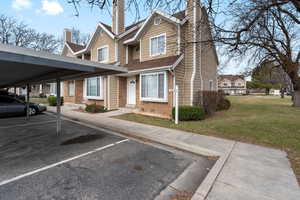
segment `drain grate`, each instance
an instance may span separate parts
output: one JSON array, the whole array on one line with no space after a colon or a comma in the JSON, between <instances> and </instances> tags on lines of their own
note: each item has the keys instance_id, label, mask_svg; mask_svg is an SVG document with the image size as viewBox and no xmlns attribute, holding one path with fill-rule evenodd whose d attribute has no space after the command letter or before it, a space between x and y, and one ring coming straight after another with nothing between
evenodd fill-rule
<instances>
[{"instance_id":1,"label":"drain grate","mask_svg":"<svg viewBox=\"0 0 300 200\"><path fill-rule=\"evenodd\" d=\"M105 136L99 135L83 135L85 136L81 136L67 140L61 143L61 145L66 145L79 144L91 142L97 140L98 140L104 137Z\"/></svg>"}]
</instances>

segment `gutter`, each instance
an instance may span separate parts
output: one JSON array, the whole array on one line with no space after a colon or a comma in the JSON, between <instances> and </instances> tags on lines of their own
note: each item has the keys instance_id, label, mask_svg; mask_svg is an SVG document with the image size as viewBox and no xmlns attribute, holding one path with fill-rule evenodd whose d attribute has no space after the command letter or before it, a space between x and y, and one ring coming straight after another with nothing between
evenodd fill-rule
<instances>
[{"instance_id":1,"label":"gutter","mask_svg":"<svg viewBox=\"0 0 300 200\"><path fill-rule=\"evenodd\" d=\"M190 93L191 91L190 97L191 105L193 105L194 93L194 83L196 71L196 48L197 50L196 45L196 13L197 15L196 8L196 1L194 1L193 4L193 26L194 24L193 30L194 28L193 39L193 68L191 80L191 89Z\"/></svg>"}]
</instances>

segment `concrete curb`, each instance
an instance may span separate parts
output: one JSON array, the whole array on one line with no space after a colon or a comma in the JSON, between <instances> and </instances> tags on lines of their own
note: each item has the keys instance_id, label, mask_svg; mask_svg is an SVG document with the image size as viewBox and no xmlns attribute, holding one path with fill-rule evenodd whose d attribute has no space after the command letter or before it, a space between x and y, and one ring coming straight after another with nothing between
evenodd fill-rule
<instances>
[{"instance_id":1,"label":"concrete curb","mask_svg":"<svg viewBox=\"0 0 300 200\"><path fill-rule=\"evenodd\" d=\"M89 120L84 120L74 117L63 114L61 114L65 117L80 123L86 123L90 126L91 125L97 128L101 125L101 128L110 130L111 131L119 133L123 135L147 139L157 143L163 144L172 147L189 152L200 155L205 156L214 156L219 158L205 178L196 191L193 195L191 200L205 200L207 197L211 189L217 178L231 154L235 146L236 142L230 147L230 151L223 153L218 152L197 146L188 144L182 142L174 141L166 139L152 135L147 135L139 133L130 132L129 130L125 130L109 124L99 123L99 120L97 123ZM49 111L48 112L54 113L56 112Z\"/></svg>"},{"instance_id":2,"label":"concrete curb","mask_svg":"<svg viewBox=\"0 0 300 200\"><path fill-rule=\"evenodd\" d=\"M211 189L216 179L220 173L231 154L233 150L236 143L234 143L231 148L231 150L224 155L219 158L205 178L194 194L191 200L203 200L207 198L207 196Z\"/></svg>"}]
</instances>

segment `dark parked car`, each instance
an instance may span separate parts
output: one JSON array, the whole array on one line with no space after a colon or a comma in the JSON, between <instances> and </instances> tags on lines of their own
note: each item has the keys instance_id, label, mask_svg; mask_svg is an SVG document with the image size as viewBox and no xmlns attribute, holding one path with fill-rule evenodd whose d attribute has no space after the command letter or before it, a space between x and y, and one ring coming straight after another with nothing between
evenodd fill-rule
<instances>
[{"instance_id":1,"label":"dark parked car","mask_svg":"<svg viewBox=\"0 0 300 200\"><path fill-rule=\"evenodd\" d=\"M25 102L21 100L10 96L4 95L0 95L0 117L5 117L21 115L26 115L26 104ZM35 115L44 111L46 111L46 106L42 104L36 103L31 103L30 101L29 106L29 114L31 115Z\"/></svg>"},{"instance_id":2,"label":"dark parked car","mask_svg":"<svg viewBox=\"0 0 300 200\"><path fill-rule=\"evenodd\" d=\"M23 101L25 101L25 96L23 95L19 95L12 93L9 92L5 90L0 90L0 96L7 96L14 97Z\"/></svg>"}]
</instances>

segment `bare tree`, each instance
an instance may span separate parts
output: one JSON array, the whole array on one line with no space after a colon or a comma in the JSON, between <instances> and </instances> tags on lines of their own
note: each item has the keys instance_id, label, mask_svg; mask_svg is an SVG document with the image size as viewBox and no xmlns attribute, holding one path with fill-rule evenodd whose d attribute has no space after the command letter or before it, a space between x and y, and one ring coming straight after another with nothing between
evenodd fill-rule
<instances>
[{"instance_id":1,"label":"bare tree","mask_svg":"<svg viewBox=\"0 0 300 200\"><path fill-rule=\"evenodd\" d=\"M75 44L85 45L87 44L90 38L90 35L85 33L82 33L80 30L73 27L71 30L72 34L72 42L77 43Z\"/></svg>"},{"instance_id":2,"label":"bare tree","mask_svg":"<svg viewBox=\"0 0 300 200\"><path fill-rule=\"evenodd\" d=\"M36 49L34 50L41 51L45 51L53 53L57 53L57 49L59 45L59 40L53 35L45 33L39 33L35 30L31 28L28 27L28 25L23 23L24 22L19 22L15 19L11 17L8 17L4 15L0 15L0 43L5 44L9 44L22 47Z\"/></svg>"},{"instance_id":3,"label":"bare tree","mask_svg":"<svg viewBox=\"0 0 300 200\"><path fill-rule=\"evenodd\" d=\"M45 33L37 33L36 35L35 33L35 38L31 44L30 47L35 50L40 51L44 51L52 53L52 52L56 52L59 46L59 42L58 41L54 35L50 35Z\"/></svg>"},{"instance_id":4,"label":"bare tree","mask_svg":"<svg viewBox=\"0 0 300 200\"><path fill-rule=\"evenodd\" d=\"M229 6L227 11L224 15L232 20L230 25L224 25L222 26L214 21L210 21L214 31L214 41L222 44L226 46L229 54L233 56L243 57L250 56L253 63L259 64L266 60L268 60L274 63L276 67L282 69L289 77L292 83L294 91L294 96L293 100L294 106L300 106L300 80L299 76L300 56L300 27L299 14L300 14L298 5L295 1L263 0L249 0L241 2L236 1Z\"/></svg>"}]
</instances>

